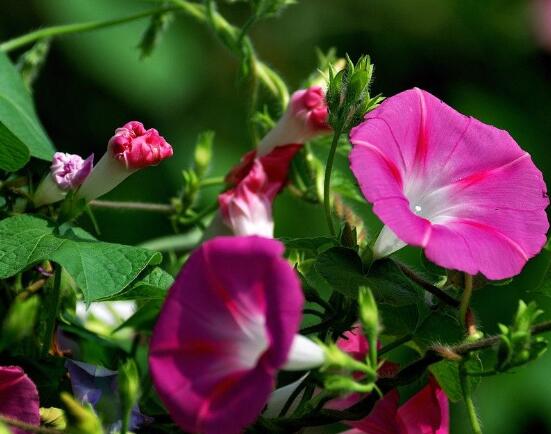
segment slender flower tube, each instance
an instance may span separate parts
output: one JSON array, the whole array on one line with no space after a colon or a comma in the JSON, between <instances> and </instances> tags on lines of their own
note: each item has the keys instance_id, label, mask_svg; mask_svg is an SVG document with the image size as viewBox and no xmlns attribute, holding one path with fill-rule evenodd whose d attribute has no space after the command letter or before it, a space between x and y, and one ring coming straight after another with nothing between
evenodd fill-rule
<instances>
[{"instance_id":1,"label":"slender flower tube","mask_svg":"<svg viewBox=\"0 0 551 434\"><path fill-rule=\"evenodd\" d=\"M94 157L92 153L85 161L79 155L57 152L53 156L50 172L42 181L38 187L34 196L34 202L36 207L63 200L68 191L77 189L86 179L92 171Z\"/></svg>"},{"instance_id":2,"label":"slender flower tube","mask_svg":"<svg viewBox=\"0 0 551 434\"><path fill-rule=\"evenodd\" d=\"M285 186L289 164L296 153L300 149L300 145L289 145L277 147L267 155L256 159L254 151L246 154L241 163L228 174L226 181L233 187L219 195L220 211L224 222L234 235L261 235L269 238L273 237L274 226L272 216L272 203L278 193Z\"/></svg>"},{"instance_id":3,"label":"slender flower tube","mask_svg":"<svg viewBox=\"0 0 551 434\"><path fill-rule=\"evenodd\" d=\"M238 433L257 418L273 389L278 369L308 369L321 365L324 360L323 350L312 342L297 334L304 300L298 279L290 265L281 256L285 247L275 240L251 236L247 237L218 237L207 241L192 254L171 288L153 332L150 348L149 362L151 374L158 393L174 421L185 431L212 434L231 434Z\"/></svg>"},{"instance_id":4,"label":"slender flower tube","mask_svg":"<svg viewBox=\"0 0 551 434\"><path fill-rule=\"evenodd\" d=\"M159 133L156 129L145 129L142 123L135 121L131 121L115 131L115 135L109 141L107 151L100 160L93 171L79 191L79 197L83 197L88 201L95 199L110 191L130 175L141 168L156 165L165 159L170 158L173 154L173 149Z\"/></svg>"},{"instance_id":5,"label":"slender flower tube","mask_svg":"<svg viewBox=\"0 0 551 434\"><path fill-rule=\"evenodd\" d=\"M0 366L0 415L15 420L29 424L38 426L40 425L39 402L38 392L36 386L20 367L16 366ZM16 428L11 428L13 434L26 434L26 431Z\"/></svg>"},{"instance_id":6,"label":"slender flower tube","mask_svg":"<svg viewBox=\"0 0 551 434\"><path fill-rule=\"evenodd\" d=\"M293 143L304 143L318 135L328 133L331 129L327 122L328 116L328 109L325 100L325 93L320 86L312 86L308 88L299 90L293 93L291 100L287 109L274 128L263 138L258 146L258 155L263 156L268 154L277 146Z\"/></svg>"},{"instance_id":7,"label":"slender flower tube","mask_svg":"<svg viewBox=\"0 0 551 434\"><path fill-rule=\"evenodd\" d=\"M374 246L375 257L379 258L390 254L408 244L422 247L430 260L443 267L462 271L474 275L480 272L490 279L504 279L518 274L528 259L536 255L544 245L549 224L545 210L549 202L543 177L532 161L530 155L521 149L508 133L459 113L426 91L415 88L401 93L386 100L379 107L368 114L363 122L351 131L350 139L354 147L350 155L351 168L366 199L373 204L373 212L386 224Z\"/></svg>"}]
</instances>

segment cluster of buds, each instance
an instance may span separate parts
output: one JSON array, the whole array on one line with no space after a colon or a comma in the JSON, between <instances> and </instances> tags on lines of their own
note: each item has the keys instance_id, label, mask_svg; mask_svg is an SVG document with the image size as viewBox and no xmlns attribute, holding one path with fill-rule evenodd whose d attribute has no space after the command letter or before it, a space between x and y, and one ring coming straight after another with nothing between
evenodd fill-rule
<instances>
[{"instance_id":1,"label":"cluster of buds","mask_svg":"<svg viewBox=\"0 0 551 434\"><path fill-rule=\"evenodd\" d=\"M155 129L146 130L140 122L132 121L117 129L114 136L109 141L107 151L94 168L93 165L93 155L84 160L78 155L73 155L59 152L54 154L50 172L43 180L39 186L34 196L34 203L37 207L53 203L64 199L68 192L75 192L78 198L84 198L86 202L90 201L110 191L131 174L144 167L155 165L163 160L172 156L173 152L172 148L166 141Z\"/></svg>"}]
</instances>

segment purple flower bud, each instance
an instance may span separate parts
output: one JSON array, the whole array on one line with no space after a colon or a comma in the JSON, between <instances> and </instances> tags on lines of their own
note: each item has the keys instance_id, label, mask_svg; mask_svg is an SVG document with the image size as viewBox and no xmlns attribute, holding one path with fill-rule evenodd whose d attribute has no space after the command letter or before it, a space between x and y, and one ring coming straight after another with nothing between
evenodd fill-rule
<instances>
[{"instance_id":1,"label":"purple flower bud","mask_svg":"<svg viewBox=\"0 0 551 434\"><path fill-rule=\"evenodd\" d=\"M58 186L63 190L67 190L74 189L81 185L91 172L93 167L93 154L89 156L85 161L79 155L66 153L56 152L53 158L51 168L51 175Z\"/></svg>"}]
</instances>

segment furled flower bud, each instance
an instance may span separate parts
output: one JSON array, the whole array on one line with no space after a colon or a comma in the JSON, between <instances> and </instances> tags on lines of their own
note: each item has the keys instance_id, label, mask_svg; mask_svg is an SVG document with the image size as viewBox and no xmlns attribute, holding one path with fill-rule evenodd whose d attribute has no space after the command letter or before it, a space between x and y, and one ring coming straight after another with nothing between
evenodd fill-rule
<instances>
[{"instance_id":1,"label":"furled flower bud","mask_svg":"<svg viewBox=\"0 0 551 434\"><path fill-rule=\"evenodd\" d=\"M157 164L164 159L169 158L173 155L173 149L159 133L156 129L152 129L145 130L143 124L137 121L131 121L115 131L115 135L110 139L108 147L111 154L115 159L123 163L127 169L138 169Z\"/></svg>"},{"instance_id":2,"label":"furled flower bud","mask_svg":"<svg viewBox=\"0 0 551 434\"><path fill-rule=\"evenodd\" d=\"M77 189L82 184L92 171L94 157L92 153L85 161L79 155L57 152L53 156L50 173L44 178L37 189L34 198L34 202L36 206L40 206L56 202L62 200L68 191Z\"/></svg>"},{"instance_id":3,"label":"furled flower bud","mask_svg":"<svg viewBox=\"0 0 551 434\"><path fill-rule=\"evenodd\" d=\"M297 91L292 95L291 100L287 109L274 128L263 138L258 147L258 155L261 156L268 154L277 146L295 143L302 144L316 136L330 131L330 127L327 122L328 114L324 90L318 86L311 86L311 87Z\"/></svg>"},{"instance_id":4,"label":"furled flower bud","mask_svg":"<svg viewBox=\"0 0 551 434\"><path fill-rule=\"evenodd\" d=\"M219 195L220 211L224 222L234 235L260 235L269 238L273 237L272 203L276 196L286 183L289 164L296 153L300 148L298 144L278 147L264 157L256 158L254 151L245 155L241 163L231 170L225 180L234 187Z\"/></svg>"},{"instance_id":5,"label":"furled flower bud","mask_svg":"<svg viewBox=\"0 0 551 434\"><path fill-rule=\"evenodd\" d=\"M110 139L107 152L103 156L90 176L83 185L79 192L79 196L89 201L94 199L110 191L131 174L139 169L158 164L163 160L169 158L173 155L173 149L155 129L145 129L142 123L135 121L131 121L115 131L115 135Z\"/></svg>"}]
</instances>

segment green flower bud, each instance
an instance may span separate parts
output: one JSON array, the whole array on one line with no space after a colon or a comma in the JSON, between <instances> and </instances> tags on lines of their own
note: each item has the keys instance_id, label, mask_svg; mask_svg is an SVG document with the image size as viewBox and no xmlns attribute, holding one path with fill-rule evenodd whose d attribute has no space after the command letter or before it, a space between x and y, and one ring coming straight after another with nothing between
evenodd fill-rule
<instances>
[{"instance_id":1,"label":"green flower bud","mask_svg":"<svg viewBox=\"0 0 551 434\"><path fill-rule=\"evenodd\" d=\"M69 394L65 392L61 393L61 398L66 410L66 415L68 423L68 427L65 432L68 434L103 434L103 429L100 421L90 405L83 406Z\"/></svg>"},{"instance_id":2,"label":"green flower bud","mask_svg":"<svg viewBox=\"0 0 551 434\"><path fill-rule=\"evenodd\" d=\"M369 361L371 367L377 367L377 342L380 329L379 317L377 305L371 291L368 287L360 287L358 301L360 322L361 322L364 333L369 344Z\"/></svg>"},{"instance_id":3,"label":"green flower bud","mask_svg":"<svg viewBox=\"0 0 551 434\"><path fill-rule=\"evenodd\" d=\"M119 367L118 381L121 407L122 424L121 433L126 434L128 427L132 409L140 397L140 380L138 370L134 360L129 359Z\"/></svg>"},{"instance_id":4,"label":"green flower bud","mask_svg":"<svg viewBox=\"0 0 551 434\"><path fill-rule=\"evenodd\" d=\"M195 148L194 157L194 169L198 177L201 178L205 175L209 168L212 158L212 151L215 133L212 131L205 131L199 135Z\"/></svg>"}]
</instances>

